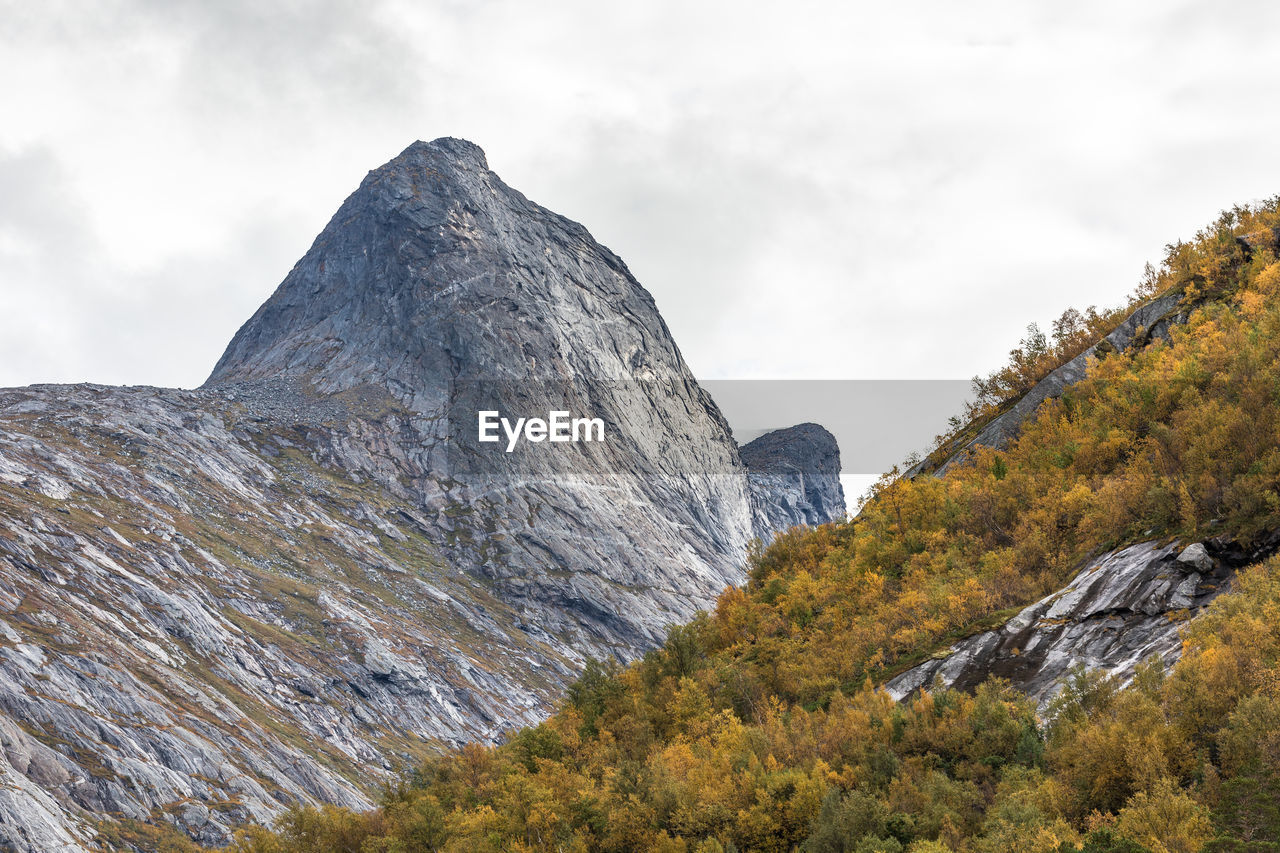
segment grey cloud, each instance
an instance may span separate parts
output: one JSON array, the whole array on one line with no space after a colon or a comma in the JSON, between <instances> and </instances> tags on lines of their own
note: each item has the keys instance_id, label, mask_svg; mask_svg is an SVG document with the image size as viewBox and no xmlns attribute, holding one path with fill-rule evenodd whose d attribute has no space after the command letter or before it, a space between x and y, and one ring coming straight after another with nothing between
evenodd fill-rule
<instances>
[{"instance_id":1,"label":"grey cloud","mask_svg":"<svg viewBox=\"0 0 1280 853\"><path fill-rule=\"evenodd\" d=\"M15 242L10 252L47 254L55 259L72 256L85 250L87 241L86 224L75 203L64 173L53 152L46 147L37 147L10 153L0 153L0 226Z\"/></svg>"},{"instance_id":2,"label":"grey cloud","mask_svg":"<svg viewBox=\"0 0 1280 853\"><path fill-rule=\"evenodd\" d=\"M225 344L245 317L242 305L226 297L228 289L257 276L262 268L287 269L297 248L282 250L284 227L267 215L247 217L231 244L212 255L180 254L150 268L124 269L111 262L88 222L78 213L88 202L70 187L63 167L49 151L36 149L0 157L0 280L3 284L3 308L0 312L0 386L52 381L94 381L112 384L192 385L210 369Z\"/></svg>"},{"instance_id":3,"label":"grey cloud","mask_svg":"<svg viewBox=\"0 0 1280 853\"><path fill-rule=\"evenodd\" d=\"M623 256L656 298L694 370L704 376L963 377L995 367L1031 319L1046 323L1069 304L1116 304L1168 241L1189 236L1223 206L1276 192L1280 171L1269 142L1276 137L1273 4L1241 5L1228 15L1207 4L797 4L786 13L752 4L448 3L164 3L134 0L99 6L6 5L10 43L58 60L29 73L29 84L56 93L44 103L24 101L0 133L2 148L47 151L61 170L63 199L42 210L33 196L21 210L29 252L4 261L6 299L18 292L60 336L6 329L3 382L85 377L199 383L223 339L269 292L362 173L417 139L449 134L474 138L513 187L584 224ZM124 257L100 226L114 217L154 217L161 207L170 220L220 237L220 245L171 247L169 231ZM113 169L135 175L136 199L88 190ZM92 163L73 133L87 126L101 134L111 153ZM104 87L76 96L105 53L118 58Z\"/></svg>"},{"instance_id":4,"label":"grey cloud","mask_svg":"<svg viewBox=\"0 0 1280 853\"><path fill-rule=\"evenodd\" d=\"M139 0L132 16L141 30L154 29L181 45L178 90L193 99L195 108L275 113L304 109L333 108L335 121L411 100L420 83L413 71L419 54L397 29L384 3L352 3L327 0L315 3L269 3L241 0L212 3L196 0Z\"/></svg>"}]
</instances>

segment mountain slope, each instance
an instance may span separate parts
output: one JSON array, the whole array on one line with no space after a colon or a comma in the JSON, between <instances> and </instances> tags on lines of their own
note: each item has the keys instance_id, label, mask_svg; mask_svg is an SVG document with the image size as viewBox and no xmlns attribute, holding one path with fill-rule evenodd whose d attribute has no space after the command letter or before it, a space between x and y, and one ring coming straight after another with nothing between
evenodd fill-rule
<instances>
[{"instance_id":1,"label":"mountain slope","mask_svg":"<svg viewBox=\"0 0 1280 853\"><path fill-rule=\"evenodd\" d=\"M210 844L226 843L235 827L303 803L368 808L373 792L444 745L496 741L510 728L542 720L590 656L629 661L662 641L668 625L689 618L741 575L753 529L748 474L721 414L689 372L647 292L580 226L534 204L500 182L471 143L448 139L414 145L364 180L265 305L238 333L203 389L46 386L0 391L0 770L0 847L22 851L156 846L165 826ZM514 451L478 441L478 412L492 408L515 418L564 409L603 421L605 442L526 445Z\"/></svg>"},{"instance_id":2,"label":"mountain slope","mask_svg":"<svg viewBox=\"0 0 1280 853\"><path fill-rule=\"evenodd\" d=\"M284 427L248 413L244 402L209 393L81 386L10 391L0 395L0 550L6 559L0 615L6 632L0 710L58 770L27 775L58 803L57 823L96 811L148 821L176 808L178 820L201 839L224 839L228 827L253 816L264 821L283 805L300 800L366 805L369 779L421 757L431 741L486 739L514 721L534 722L554 691L580 664L574 652L546 636L520 629L520 616L477 580L454 570L423 533L426 523L411 506L311 458L302 426ZM5 813L5 831L22 831L22 810Z\"/></svg>"},{"instance_id":3,"label":"mountain slope","mask_svg":"<svg viewBox=\"0 0 1280 853\"><path fill-rule=\"evenodd\" d=\"M1186 321L1188 306L1184 306L1184 293L1178 291L1162 293L1134 309L1106 336L1046 375L1027 392L1005 409L961 432L961 441L949 443L907 471L905 476L912 477L923 472L942 474L977 447L1002 448L1018 436L1022 426L1046 400L1058 398L1071 387L1085 378L1090 361L1158 340L1169 340L1170 328Z\"/></svg>"},{"instance_id":4,"label":"mountain slope","mask_svg":"<svg viewBox=\"0 0 1280 853\"><path fill-rule=\"evenodd\" d=\"M754 560L746 588L725 591L712 614L674 631L663 648L620 672L592 666L570 690L559 714L493 750L457 752L424 764L413 783L370 814L294 812L275 835L256 831L244 843L247 851L339 850L339 842L451 850L546 849L1000 851L1265 850L1280 831L1274 804L1279 784L1280 560L1266 557L1280 536L1280 275L1280 199L1228 212L1191 242L1171 246L1158 282L1188 315L1163 339L1087 361L1087 376L1039 407L1002 447L977 447L938 477L885 478L855 520L782 535ZM907 690L938 672L975 690L922 690L901 703L880 686L937 655ZM1057 690L1045 718L1034 700ZM1162 651L1164 659L1132 660L1147 651ZM990 673L1014 679L975 684Z\"/></svg>"}]
</instances>

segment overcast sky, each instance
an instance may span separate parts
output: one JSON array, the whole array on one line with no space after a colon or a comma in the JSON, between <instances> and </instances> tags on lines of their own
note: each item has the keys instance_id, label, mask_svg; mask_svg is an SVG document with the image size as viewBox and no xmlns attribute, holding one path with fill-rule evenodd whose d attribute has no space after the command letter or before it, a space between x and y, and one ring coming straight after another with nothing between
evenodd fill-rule
<instances>
[{"instance_id":1,"label":"overcast sky","mask_svg":"<svg viewBox=\"0 0 1280 853\"><path fill-rule=\"evenodd\" d=\"M460 135L485 147L492 168L527 196L582 223L623 258L656 299L692 369L701 378L963 378L996 367L1030 320L1046 324L1067 305L1118 304L1167 242L1191 236L1225 206L1280 193L1280 3L915 3L481 2L13 2L0 2L0 385L83 381L192 387L202 382L235 330L267 297L362 176L415 140Z\"/></svg>"}]
</instances>

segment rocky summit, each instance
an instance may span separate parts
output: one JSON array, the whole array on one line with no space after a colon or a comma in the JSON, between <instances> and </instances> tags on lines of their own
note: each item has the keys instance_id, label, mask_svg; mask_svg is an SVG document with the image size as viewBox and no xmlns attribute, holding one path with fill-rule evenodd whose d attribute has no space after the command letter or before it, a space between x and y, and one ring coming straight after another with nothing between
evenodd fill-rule
<instances>
[{"instance_id":1,"label":"rocky summit","mask_svg":"<svg viewBox=\"0 0 1280 853\"><path fill-rule=\"evenodd\" d=\"M805 423L767 433L742 446L740 450L741 459L747 467L753 511L753 527L759 537L766 542L774 533L799 524L818 525L832 519L843 519L846 511L843 489L839 479L840 463L839 449L834 435L818 424Z\"/></svg>"},{"instance_id":2,"label":"rocky summit","mask_svg":"<svg viewBox=\"0 0 1280 853\"><path fill-rule=\"evenodd\" d=\"M481 149L463 140L415 143L364 180L273 294L235 336L202 389L39 385L0 394L0 848L40 852L92 849L143 823L172 827L204 843L225 843L234 827L304 802L366 807L380 785L443 744L498 740L506 730L543 719L589 656L632 660L742 577L747 544L778 529L843 516L834 439L810 424L761 439L739 452L723 416L687 368L652 299L616 257L579 225L529 201L490 172ZM514 452L476 439L479 411L529 418L558 410L601 420L604 441L527 442Z\"/></svg>"}]
</instances>

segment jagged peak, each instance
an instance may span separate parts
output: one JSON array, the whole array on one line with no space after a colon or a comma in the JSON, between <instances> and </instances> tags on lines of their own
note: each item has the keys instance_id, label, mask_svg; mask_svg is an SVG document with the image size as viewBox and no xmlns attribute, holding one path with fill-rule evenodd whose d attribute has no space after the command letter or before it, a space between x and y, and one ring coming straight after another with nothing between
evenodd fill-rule
<instances>
[{"instance_id":1,"label":"jagged peak","mask_svg":"<svg viewBox=\"0 0 1280 853\"><path fill-rule=\"evenodd\" d=\"M824 427L815 423L808 422L772 431L758 437L740 448L740 455L745 465L754 470L768 470L781 467L799 470L826 470L834 464L837 473L839 465L839 452L838 443L834 435Z\"/></svg>"},{"instance_id":2,"label":"jagged peak","mask_svg":"<svg viewBox=\"0 0 1280 853\"><path fill-rule=\"evenodd\" d=\"M514 194L489 167L486 154L481 147L467 140L453 137L441 137L428 142L420 140L413 142L396 156L368 172L365 178L344 204L335 219L345 221L344 210L359 208L370 210L399 208L412 199L422 200L426 196L436 197L442 202L451 197L489 195L487 188L499 185Z\"/></svg>"},{"instance_id":3,"label":"jagged peak","mask_svg":"<svg viewBox=\"0 0 1280 853\"><path fill-rule=\"evenodd\" d=\"M324 394L345 391L368 383L390 389L416 410L436 409L443 384L458 376L516 375L679 376L688 372L651 297L613 253L596 242L584 227L529 200L489 169L484 150L468 140L444 137L410 144L399 155L369 172L275 291L233 338L205 385L287 378L303 381Z\"/></svg>"},{"instance_id":4,"label":"jagged peak","mask_svg":"<svg viewBox=\"0 0 1280 853\"><path fill-rule=\"evenodd\" d=\"M480 146L468 140L455 137L440 137L428 142L417 139L386 165L392 165L406 161L417 161L425 159L437 159L444 158L461 165L476 166L487 171L489 168L486 154Z\"/></svg>"}]
</instances>

